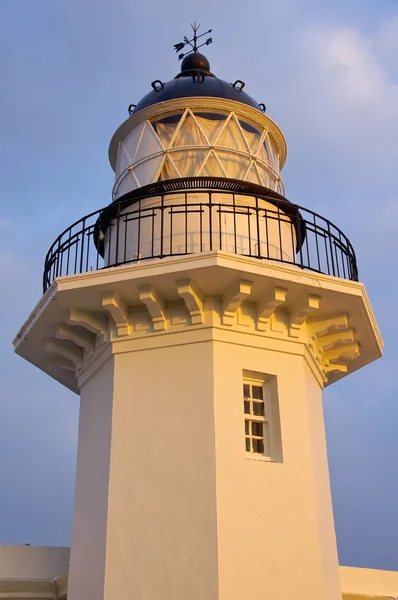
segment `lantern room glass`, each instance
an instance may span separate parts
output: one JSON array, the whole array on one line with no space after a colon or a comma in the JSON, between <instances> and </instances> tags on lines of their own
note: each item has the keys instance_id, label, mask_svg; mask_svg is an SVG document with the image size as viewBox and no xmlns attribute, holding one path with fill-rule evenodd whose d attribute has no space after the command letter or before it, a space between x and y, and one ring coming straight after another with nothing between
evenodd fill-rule
<instances>
[{"instance_id":1,"label":"lantern room glass","mask_svg":"<svg viewBox=\"0 0 398 600\"><path fill-rule=\"evenodd\" d=\"M283 183L279 174L279 161L276 145L269 131L257 125L253 125L232 111L223 111L206 112L187 109L169 115L142 122L129 132L119 145L114 192L114 200L131 190L157 181L181 177L210 176L232 178L259 184L283 194Z\"/></svg>"}]
</instances>

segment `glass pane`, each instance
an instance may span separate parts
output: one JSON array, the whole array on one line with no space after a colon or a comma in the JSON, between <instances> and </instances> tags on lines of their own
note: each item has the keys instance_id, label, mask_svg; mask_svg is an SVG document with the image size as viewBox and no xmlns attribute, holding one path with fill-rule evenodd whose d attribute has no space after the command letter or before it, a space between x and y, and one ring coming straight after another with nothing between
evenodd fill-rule
<instances>
[{"instance_id":1,"label":"glass pane","mask_svg":"<svg viewBox=\"0 0 398 600\"><path fill-rule=\"evenodd\" d=\"M200 126L211 143L216 139L226 119L226 115L206 113L195 113L195 117Z\"/></svg>"},{"instance_id":2,"label":"glass pane","mask_svg":"<svg viewBox=\"0 0 398 600\"><path fill-rule=\"evenodd\" d=\"M267 163L269 163L270 162L267 150L265 145L265 141L264 144L261 145L257 153L257 156L262 160Z\"/></svg>"},{"instance_id":3,"label":"glass pane","mask_svg":"<svg viewBox=\"0 0 398 600\"><path fill-rule=\"evenodd\" d=\"M270 174L270 172L259 164L257 164L257 168L260 174L262 185L265 187L276 190L277 189L275 180L275 176Z\"/></svg>"},{"instance_id":4,"label":"glass pane","mask_svg":"<svg viewBox=\"0 0 398 600\"><path fill-rule=\"evenodd\" d=\"M250 447L250 439L248 438L246 438L246 451L249 452L250 452L251 448Z\"/></svg>"},{"instance_id":5,"label":"glass pane","mask_svg":"<svg viewBox=\"0 0 398 600\"><path fill-rule=\"evenodd\" d=\"M253 402L253 414L257 416L264 416L264 402Z\"/></svg>"},{"instance_id":6,"label":"glass pane","mask_svg":"<svg viewBox=\"0 0 398 600\"><path fill-rule=\"evenodd\" d=\"M252 395L253 399L263 399L263 387L261 386L256 385L252 385Z\"/></svg>"},{"instance_id":7,"label":"glass pane","mask_svg":"<svg viewBox=\"0 0 398 600\"><path fill-rule=\"evenodd\" d=\"M258 439L254 439L252 440L253 448L253 452L261 454L265 453L264 452L264 443L262 439L256 440Z\"/></svg>"},{"instance_id":8,"label":"glass pane","mask_svg":"<svg viewBox=\"0 0 398 600\"><path fill-rule=\"evenodd\" d=\"M246 141L243 137L242 133L234 118L232 117L227 124L225 128L215 143L219 147L233 148L247 152L248 148L247 149Z\"/></svg>"},{"instance_id":9,"label":"glass pane","mask_svg":"<svg viewBox=\"0 0 398 600\"><path fill-rule=\"evenodd\" d=\"M163 151L163 147L160 141L156 135L151 125L147 122L141 139L135 156L134 163L135 163L147 157L160 152Z\"/></svg>"},{"instance_id":10,"label":"glass pane","mask_svg":"<svg viewBox=\"0 0 398 600\"><path fill-rule=\"evenodd\" d=\"M255 436L262 437L263 435L263 423L261 422L252 421L251 426L252 424L252 435Z\"/></svg>"},{"instance_id":11,"label":"glass pane","mask_svg":"<svg viewBox=\"0 0 398 600\"><path fill-rule=\"evenodd\" d=\"M225 175L213 153L211 152L201 172L202 176L225 177Z\"/></svg>"},{"instance_id":12,"label":"glass pane","mask_svg":"<svg viewBox=\"0 0 398 600\"><path fill-rule=\"evenodd\" d=\"M168 157L169 156L166 156L163 167L161 173L159 177L159 180L164 180L178 178L179 176L171 162Z\"/></svg>"},{"instance_id":13,"label":"glass pane","mask_svg":"<svg viewBox=\"0 0 398 600\"><path fill-rule=\"evenodd\" d=\"M183 151L172 152L171 157L182 177L195 176L197 175L205 157L205 151L197 149L188 149L188 148Z\"/></svg>"},{"instance_id":14,"label":"glass pane","mask_svg":"<svg viewBox=\"0 0 398 600\"><path fill-rule=\"evenodd\" d=\"M247 171L249 167L250 161L240 155L224 152L218 149L215 151L222 164L227 175L227 177L232 178L239 179L243 180Z\"/></svg>"},{"instance_id":15,"label":"glass pane","mask_svg":"<svg viewBox=\"0 0 398 600\"><path fill-rule=\"evenodd\" d=\"M279 162L277 153L276 148L273 142L270 138L271 137L267 136L266 141L266 145L271 162L276 170L279 171Z\"/></svg>"},{"instance_id":16,"label":"glass pane","mask_svg":"<svg viewBox=\"0 0 398 600\"><path fill-rule=\"evenodd\" d=\"M257 184L261 184L261 180L257 171L254 165L252 165L252 166L248 172L245 177L245 181L249 181Z\"/></svg>"},{"instance_id":17,"label":"glass pane","mask_svg":"<svg viewBox=\"0 0 398 600\"><path fill-rule=\"evenodd\" d=\"M197 124L192 117L188 115L183 122L178 132L173 144L173 147L190 146L209 146L205 139Z\"/></svg>"},{"instance_id":18,"label":"glass pane","mask_svg":"<svg viewBox=\"0 0 398 600\"><path fill-rule=\"evenodd\" d=\"M250 388L249 384L243 384L243 392L244 398L250 398Z\"/></svg>"},{"instance_id":19,"label":"glass pane","mask_svg":"<svg viewBox=\"0 0 398 600\"><path fill-rule=\"evenodd\" d=\"M244 413L247 414L251 414L250 411L250 401L245 400L244 403Z\"/></svg>"},{"instance_id":20,"label":"glass pane","mask_svg":"<svg viewBox=\"0 0 398 600\"><path fill-rule=\"evenodd\" d=\"M134 174L138 181L140 186L143 186L154 182L163 158L162 156L158 156L142 163L138 166L134 168Z\"/></svg>"},{"instance_id":21,"label":"glass pane","mask_svg":"<svg viewBox=\"0 0 398 600\"><path fill-rule=\"evenodd\" d=\"M250 435L250 422L246 420L245 423L245 434Z\"/></svg>"},{"instance_id":22,"label":"glass pane","mask_svg":"<svg viewBox=\"0 0 398 600\"><path fill-rule=\"evenodd\" d=\"M137 188L139 186L138 185L131 172L127 172L125 177L122 178L119 182L117 188L117 197L119 197Z\"/></svg>"},{"instance_id":23,"label":"glass pane","mask_svg":"<svg viewBox=\"0 0 398 600\"><path fill-rule=\"evenodd\" d=\"M164 148L168 148L172 139L174 133L177 127L178 121L181 115L178 115L178 120L173 117L174 121L172 122L166 119L164 119L153 124L154 129L159 136L163 144Z\"/></svg>"},{"instance_id":24,"label":"glass pane","mask_svg":"<svg viewBox=\"0 0 398 600\"><path fill-rule=\"evenodd\" d=\"M256 134L260 135L259 131L255 127L248 123L247 123L239 118L239 122L246 135L246 131L250 133Z\"/></svg>"},{"instance_id":25,"label":"glass pane","mask_svg":"<svg viewBox=\"0 0 398 600\"><path fill-rule=\"evenodd\" d=\"M250 150L254 153L258 147L260 139L260 132L250 125L240 120L240 124L243 130L244 134L249 146Z\"/></svg>"}]
</instances>

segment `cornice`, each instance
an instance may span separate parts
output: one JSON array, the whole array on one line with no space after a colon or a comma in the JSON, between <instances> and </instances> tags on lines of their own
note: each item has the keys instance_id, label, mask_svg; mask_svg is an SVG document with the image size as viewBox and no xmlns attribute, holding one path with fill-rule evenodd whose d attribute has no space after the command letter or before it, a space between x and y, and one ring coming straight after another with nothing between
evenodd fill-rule
<instances>
[{"instance_id":1,"label":"cornice","mask_svg":"<svg viewBox=\"0 0 398 600\"><path fill-rule=\"evenodd\" d=\"M292 354L302 354L320 383L328 384L381 356L382 342L372 310L362 284L302 270L282 264L216 252L128 265L57 279L57 284L20 332L15 351L77 393L81 385L111 354L140 351L154 347L166 347L176 344L195 343L205 339L223 339L231 343L261 347Z\"/></svg>"}]
</instances>

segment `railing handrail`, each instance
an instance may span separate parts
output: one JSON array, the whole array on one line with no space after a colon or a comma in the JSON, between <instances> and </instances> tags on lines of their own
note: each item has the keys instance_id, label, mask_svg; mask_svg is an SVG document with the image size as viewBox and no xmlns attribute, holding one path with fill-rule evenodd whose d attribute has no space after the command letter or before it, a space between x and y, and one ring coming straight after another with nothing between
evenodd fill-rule
<instances>
[{"instance_id":1,"label":"railing handrail","mask_svg":"<svg viewBox=\"0 0 398 600\"><path fill-rule=\"evenodd\" d=\"M104 268L98 265L104 257L103 241L111 224L117 223L117 241L116 260L110 260L110 253L104 266L109 267L145 259L190 254L186 245L183 253L174 252L170 243L170 254L159 252L154 254L154 219L159 217L161 224L161 244L166 243L170 234L163 233L164 212L169 211L171 227L173 218L182 211L185 215L185 228L189 213L207 211L210 227L206 229L200 220L200 235L209 236L211 250L213 237L219 235L219 245L222 245L221 221L213 227L211 217L214 211L230 213L234 219L235 253L293 264L301 268L358 281L355 252L351 243L342 230L317 213L290 202L278 193L254 184L221 178L187 178L183 180L170 180L149 185L129 193L107 207L92 212L72 224L58 236L46 254L43 277L44 292L56 277L67 274L85 272L94 254L97 269ZM152 254L142 257L138 249L137 258L126 257L126 247L124 247L124 261L118 260L120 223L128 219L140 222L147 217L152 218ZM261 251L261 245L265 245L260 235L259 222L265 218L265 228L274 221L278 221L279 233L281 237L281 224L289 220L296 232L294 252L297 260L287 260L281 245L279 257L270 256L267 237L267 252ZM242 216L255 217L258 231L251 235L249 222L249 253L236 250L236 220ZM221 193L233 195L233 203L215 201L213 196ZM171 203L170 194L185 193L185 203ZM143 206L141 201L159 197L159 204L148 207ZM248 205L241 199L236 203L236 197L249 197L256 203ZM187 203L188 194L196 194L200 199ZM259 204L259 199L273 205L274 209ZM252 252L251 244L257 245L257 252ZM72 253L75 265L70 267ZM293 232L291 242L290 253L293 245ZM187 230L185 236L193 234ZM67 265L63 264L64 254ZM322 240L322 248L318 247Z\"/></svg>"}]
</instances>

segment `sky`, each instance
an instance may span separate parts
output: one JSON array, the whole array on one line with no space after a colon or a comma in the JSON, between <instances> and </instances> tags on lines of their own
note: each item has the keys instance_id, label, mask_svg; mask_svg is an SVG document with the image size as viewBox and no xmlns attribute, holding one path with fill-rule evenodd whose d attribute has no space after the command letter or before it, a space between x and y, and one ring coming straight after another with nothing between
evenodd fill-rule
<instances>
[{"instance_id":1,"label":"sky","mask_svg":"<svg viewBox=\"0 0 398 600\"><path fill-rule=\"evenodd\" d=\"M206 51L213 72L226 81L244 80L248 94L267 105L267 114L282 128L288 144L288 159L282 173L288 199L317 212L339 226L350 238L357 254L360 279L366 286L385 344L385 357L324 390L324 407L333 502L340 564L398 571L398 396L395 380L398 363L397 269L398 243L398 0L244 0L187 2L156 0L140 3L127 0L0 0L0 309L2 316L0 343L0 544L70 545L77 443L78 397L13 353L12 340L40 297L44 256L56 236L75 220L111 202L113 175L107 156L109 141L115 130L127 117L127 107L148 92L153 79L170 80L180 69L172 46L190 32L189 22L198 21L205 30L213 28L213 43Z\"/></svg>"}]
</instances>

